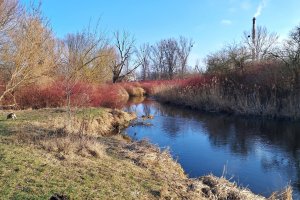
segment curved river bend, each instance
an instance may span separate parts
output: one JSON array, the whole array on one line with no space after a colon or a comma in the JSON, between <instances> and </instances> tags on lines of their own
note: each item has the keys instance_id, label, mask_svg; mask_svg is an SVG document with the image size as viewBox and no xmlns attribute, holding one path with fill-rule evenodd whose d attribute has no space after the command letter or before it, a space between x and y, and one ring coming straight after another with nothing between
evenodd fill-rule
<instances>
[{"instance_id":1,"label":"curved river bend","mask_svg":"<svg viewBox=\"0 0 300 200\"><path fill-rule=\"evenodd\" d=\"M138 140L147 138L153 143L162 148L169 147L172 155L182 166L189 177L197 177L211 173L217 176L224 175L242 186L247 187L255 193L268 196L274 191L280 190L288 184L292 185L295 199L300 199L300 123L283 121L279 121L237 117L219 114L212 114L168 105L164 105L152 100L148 99L142 102L133 102L126 107L126 111L132 111L137 112L138 116L147 115L153 115L154 119L145 120L149 123L153 124L153 126L139 126L129 127L126 131L131 137Z\"/></svg>"}]
</instances>

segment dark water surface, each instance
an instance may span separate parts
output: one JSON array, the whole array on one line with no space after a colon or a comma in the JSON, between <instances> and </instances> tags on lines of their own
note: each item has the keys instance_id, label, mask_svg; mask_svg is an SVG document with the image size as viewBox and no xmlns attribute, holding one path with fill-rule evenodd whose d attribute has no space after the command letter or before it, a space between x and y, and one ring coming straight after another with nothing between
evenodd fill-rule
<instances>
[{"instance_id":1,"label":"dark water surface","mask_svg":"<svg viewBox=\"0 0 300 200\"><path fill-rule=\"evenodd\" d=\"M247 187L256 193L268 196L274 191L282 190L287 184L291 184L294 190L294 199L300 199L300 123L283 121L267 120L252 118L235 117L226 115L205 113L198 111L161 104L153 100L146 100L140 103L136 101L127 106L126 110L137 112L138 116L147 115L154 115L154 119L145 121L153 124L153 126L140 126L130 127L126 130L129 135L135 139L141 139L148 138L152 143L156 144L162 148L169 147L173 156L182 166L187 174L191 177L196 177L212 173L217 176L224 175L242 186Z\"/></svg>"}]
</instances>

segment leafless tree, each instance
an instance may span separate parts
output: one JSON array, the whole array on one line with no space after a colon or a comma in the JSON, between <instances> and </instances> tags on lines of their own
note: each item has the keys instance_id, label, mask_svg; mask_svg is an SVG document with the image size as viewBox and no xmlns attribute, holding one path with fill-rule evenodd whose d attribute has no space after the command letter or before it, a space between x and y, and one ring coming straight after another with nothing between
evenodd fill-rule
<instances>
[{"instance_id":1,"label":"leafless tree","mask_svg":"<svg viewBox=\"0 0 300 200\"><path fill-rule=\"evenodd\" d=\"M5 78L4 83L5 84L4 91L0 95L0 103L6 95L10 95L14 97L14 92L21 86L34 82L47 73L55 66L55 53L54 49L55 45L55 40L50 29L47 27L47 23L42 17L39 9L32 8L26 12L23 12L22 16L12 20L16 20L14 27L6 30L6 42L2 45L0 55L1 64L0 65L1 71L4 75ZM15 4L13 4L16 9Z\"/></svg>"},{"instance_id":2,"label":"leafless tree","mask_svg":"<svg viewBox=\"0 0 300 200\"><path fill-rule=\"evenodd\" d=\"M0 39L4 39L5 33L7 33L8 30L10 30L16 26L18 20L21 13L21 6L20 6L18 1L16 0L0 0ZM1 46L1 41L0 44Z\"/></svg>"},{"instance_id":3,"label":"leafless tree","mask_svg":"<svg viewBox=\"0 0 300 200\"><path fill-rule=\"evenodd\" d=\"M173 78L178 67L178 52L178 42L174 39L168 39L166 40L162 40L161 43L163 49L165 62L165 65L167 69L168 77L169 79L173 79Z\"/></svg>"},{"instance_id":4,"label":"leafless tree","mask_svg":"<svg viewBox=\"0 0 300 200\"><path fill-rule=\"evenodd\" d=\"M150 48L149 44L144 44L140 46L138 54L138 58L141 64L141 76L142 80L145 80L149 78L150 74Z\"/></svg>"},{"instance_id":5,"label":"leafless tree","mask_svg":"<svg viewBox=\"0 0 300 200\"><path fill-rule=\"evenodd\" d=\"M164 63L164 51L163 47L161 43L156 43L155 45L151 46L150 57L150 59L152 64L151 71L152 69L151 78L154 79L161 79L163 76L165 72Z\"/></svg>"},{"instance_id":6,"label":"leafless tree","mask_svg":"<svg viewBox=\"0 0 300 200\"><path fill-rule=\"evenodd\" d=\"M71 34L67 35L65 39L61 44L62 53L61 58L61 64L59 69L60 73L63 78L64 85L67 99L67 104L70 111L71 99L72 92L77 83L84 78L85 78L89 78L86 75L87 71L91 73L95 73L99 67L101 67L99 60L105 56L101 53L107 46L107 40L102 34L97 31L97 28L93 31L89 28L75 34ZM84 81L88 81L87 79Z\"/></svg>"},{"instance_id":7,"label":"leafless tree","mask_svg":"<svg viewBox=\"0 0 300 200\"><path fill-rule=\"evenodd\" d=\"M225 47L218 51L214 53L210 54L206 57L207 71L208 72L216 72L225 73L231 70L239 69L239 70L243 71L246 63L251 57L251 55L245 46L241 45L243 44L231 43L233 44L226 45Z\"/></svg>"},{"instance_id":8,"label":"leafless tree","mask_svg":"<svg viewBox=\"0 0 300 200\"><path fill-rule=\"evenodd\" d=\"M192 49L194 42L190 39L188 39L182 36L180 36L178 44L178 54L180 70L181 76L183 76L187 71L187 66L188 58Z\"/></svg>"},{"instance_id":9,"label":"leafless tree","mask_svg":"<svg viewBox=\"0 0 300 200\"><path fill-rule=\"evenodd\" d=\"M134 38L128 33L124 31L124 32L120 33L118 31L114 33L114 45L116 50L116 54L117 56L115 60L113 60L110 66L113 76L113 80L112 78L113 83L115 83L122 80L133 73L140 65L141 64L138 59L134 60L132 60L134 53L136 53L134 44L135 42Z\"/></svg>"},{"instance_id":10,"label":"leafless tree","mask_svg":"<svg viewBox=\"0 0 300 200\"><path fill-rule=\"evenodd\" d=\"M197 59L194 67L193 73L197 73L202 74L204 73L204 69L200 66L200 59Z\"/></svg>"},{"instance_id":11,"label":"leafless tree","mask_svg":"<svg viewBox=\"0 0 300 200\"><path fill-rule=\"evenodd\" d=\"M247 48L241 44L233 43L231 44L226 46L226 51L229 63L232 67L231 68L239 69L242 71L243 71L247 60L248 60L252 57L251 56L247 50Z\"/></svg>"},{"instance_id":12,"label":"leafless tree","mask_svg":"<svg viewBox=\"0 0 300 200\"><path fill-rule=\"evenodd\" d=\"M255 60L263 60L268 58L270 54L270 53L274 51L274 49L278 43L278 40L279 36L275 33L269 33L269 32L266 27L258 26L256 29L256 33L255 42L253 43L250 32L244 32L243 39L244 42L250 53L254 50L255 56L254 54Z\"/></svg>"},{"instance_id":13,"label":"leafless tree","mask_svg":"<svg viewBox=\"0 0 300 200\"><path fill-rule=\"evenodd\" d=\"M300 25L298 25L290 32L289 37L285 42L284 40L282 47L278 48L276 52L271 52L272 56L273 56L281 61L283 61L287 67L293 74L293 85L294 89L299 90L300 90Z\"/></svg>"},{"instance_id":14,"label":"leafless tree","mask_svg":"<svg viewBox=\"0 0 300 200\"><path fill-rule=\"evenodd\" d=\"M223 48L222 50L212 53L208 54L205 59L206 67L206 71L210 73L220 72L222 73L230 70L230 69L227 63L228 61L228 57L227 59L226 54Z\"/></svg>"}]
</instances>

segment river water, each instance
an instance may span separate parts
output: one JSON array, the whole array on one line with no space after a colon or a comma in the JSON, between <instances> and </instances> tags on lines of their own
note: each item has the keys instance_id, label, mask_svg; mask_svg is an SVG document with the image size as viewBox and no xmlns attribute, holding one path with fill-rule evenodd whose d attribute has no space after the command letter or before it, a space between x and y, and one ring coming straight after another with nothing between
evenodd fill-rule
<instances>
[{"instance_id":1,"label":"river water","mask_svg":"<svg viewBox=\"0 0 300 200\"><path fill-rule=\"evenodd\" d=\"M136 140L146 139L162 148L169 148L172 155L178 161L189 176L194 178L211 173L217 176L225 176L239 185L250 189L255 193L268 196L274 191L280 190L289 184L292 185L294 192L294 199L300 199L300 123L283 121L267 120L263 120L259 118L249 118L218 114L206 113L184 108L161 104L154 100L149 99L136 101L136 99L126 106L126 110L136 112L140 118L143 115L153 115L155 119L149 119L143 122L152 124L152 126L145 126L141 125L127 128L126 133Z\"/></svg>"}]
</instances>

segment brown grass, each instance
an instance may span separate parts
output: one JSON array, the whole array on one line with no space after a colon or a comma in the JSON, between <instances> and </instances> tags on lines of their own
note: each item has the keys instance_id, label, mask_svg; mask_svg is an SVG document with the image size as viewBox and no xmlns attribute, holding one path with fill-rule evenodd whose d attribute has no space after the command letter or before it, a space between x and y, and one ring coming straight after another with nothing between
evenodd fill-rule
<instances>
[{"instance_id":1,"label":"brown grass","mask_svg":"<svg viewBox=\"0 0 300 200\"><path fill-rule=\"evenodd\" d=\"M197 85L187 85L183 86L181 85L170 87L162 91L155 94L158 99L163 102L181 105L201 110L217 112L225 112L246 115L258 115L271 118L281 118L300 119L300 113L299 94L292 92L294 91L280 88L264 88L255 84L246 85L242 83L237 83L237 81L232 82L229 80L223 80L218 78L214 78L210 82Z\"/></svg>"},{"instance_id":2,"label":"brown grass","mask_svg":"<svg viewBox=\"0 0 300 200\"><path fill-rule=\"evenodd\" d=\"M104 155L105 157L105 147L94 138L82 137L77 137L69 135L68 135L64 137L60 137L48 138L40 141L39 144L42 148L49 152L54 153L56 154L57 158L62 160L67 158L68 157L76 156L87 157L103 158Z\"/></svg>"},{"instance_id":3,"label":"brown grass","mask_svg":"<svg viewBox=\"0 0 300 200\"><path fill-rule=\"evenodd\" d=\"M290 185L288 186L280 192L275 192L267 199L270 200L293 200L293 190L291 186Z\"/></svg>"},{"instance_id":4,"label":"brown grass","mask_svg":"<svg viewBox=\"0 0 300 200\"><path fill-rule=\"evenodd\" d=\"M143 97L146 93L144 89L142 87L131 84L123 84L124 89L126 90L130 97Z\"/></svg>"}]
</instances>

